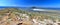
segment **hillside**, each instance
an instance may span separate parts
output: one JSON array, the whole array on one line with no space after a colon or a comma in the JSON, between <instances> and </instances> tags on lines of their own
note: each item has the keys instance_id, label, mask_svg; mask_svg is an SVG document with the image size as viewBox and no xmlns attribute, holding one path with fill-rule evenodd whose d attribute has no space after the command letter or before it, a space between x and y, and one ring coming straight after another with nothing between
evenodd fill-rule
<instances>
[{"instance_id":1,"label":"hillside","mask_svg":"<svg viewBox=\"0 0 60 25\"><path fill-rule=\"evenodd\" d=\"M34 21L33 20L35 19L35 22L37 19L37 22L42 21L44 21L44 19L55 21L56 19L60 20L59 16L60 16L59 14L54 14L52 13L53 14L49 13L44 12L46 13L35 12L31 12L23 10L16 8L3 8L5 9L1 9L0 12L0 25L16 25L20 24L25 25L33 25L34 23L33 24ZM32 21L33 21L33 22L32 22Z\"/></svg>"}]
</instances>

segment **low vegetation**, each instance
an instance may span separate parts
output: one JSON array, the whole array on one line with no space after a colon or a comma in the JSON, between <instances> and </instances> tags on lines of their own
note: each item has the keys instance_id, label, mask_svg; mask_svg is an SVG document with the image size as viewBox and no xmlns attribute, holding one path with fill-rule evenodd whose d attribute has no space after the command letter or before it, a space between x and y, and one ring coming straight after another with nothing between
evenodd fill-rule
<instances>
[{"instance_id":1,"label":"low vegetation","mask_svg":"<svg viewBox=\"0 0 60 25\"><path fill-rule=\"evenodd\" d=\"M27 20L24 19L23 23L25 24L26 22L27 24L30 22L30 24L29 25L31 25L31 21L32 21L32 19L40 20L43 21L44 19L51 19L51 20L60 19L58 16L58 15L55 16L55 14L52 14L50 13L50 14L47 14L47 13L29 12L29 11L25 11L17 8L4 8L4 9L0 10L0 25L3 25L4 24L5 25L6 24L6 25L9 25L8 23L12 22L11 23L14 23L13 25L16 23L17 25L19 22L22 22L17 19L17 16L18 18L27 18L25 16L23 16L23 14L26 14L27 16L29 16L28 20L29 20L29 22L27 22ZM1 24L1 22L4 22ZM22 15L21 17L20 15ZM54 16L55 16L55 17Z\"/></svg>"}]
</instances>

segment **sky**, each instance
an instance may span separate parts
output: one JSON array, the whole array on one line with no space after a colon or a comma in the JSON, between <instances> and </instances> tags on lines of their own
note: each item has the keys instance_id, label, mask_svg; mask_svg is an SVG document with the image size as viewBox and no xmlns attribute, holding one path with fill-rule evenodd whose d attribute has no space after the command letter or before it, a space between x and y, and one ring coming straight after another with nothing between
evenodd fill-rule
<instances>
[{"instance_id":1,"label":"sky","mask_svg":"<svg viewBox=\"0 0 60 25\"><path fill-rule=\"evenodd\" d=\"M39 7L55 7L60 8L60 0L0 0L0 6L13 6L24 7L36 6Z\"/></svg>"}]
</instances>

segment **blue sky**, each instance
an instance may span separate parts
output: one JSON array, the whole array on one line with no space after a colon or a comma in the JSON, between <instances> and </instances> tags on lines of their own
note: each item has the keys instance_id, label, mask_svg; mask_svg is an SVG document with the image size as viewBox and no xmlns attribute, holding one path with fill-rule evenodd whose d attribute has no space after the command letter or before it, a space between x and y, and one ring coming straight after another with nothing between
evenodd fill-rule
<instances>
[{"instance_id":1,"label":"blue sky","mask_svg":"<svg viewBox=\"0 0 60 25\"><path fill-rule=\"evenodd\" d=\"M25 7L35 6L42 7L60 7L60 0L0 0L0 6L14 6Z\"/></svg>"}]
</instances>

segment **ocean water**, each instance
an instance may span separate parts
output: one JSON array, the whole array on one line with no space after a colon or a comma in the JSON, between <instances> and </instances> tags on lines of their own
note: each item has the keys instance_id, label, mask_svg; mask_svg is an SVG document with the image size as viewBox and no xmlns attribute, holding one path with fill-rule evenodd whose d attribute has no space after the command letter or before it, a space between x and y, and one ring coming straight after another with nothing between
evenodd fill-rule
<instances>
[{"instance_id":1,"label":"ocean water","mask_svg":"<svg viewBox=\"0 0 60 25\"><path fill-rule=\"evenodd\" d=\"M53 10L60 10L60 8L44 8L38 7L34 8L30 7L12 7L13 8L18 8L19 9L26 10L37 9L42 9ZM7 7L0 6L0 9L7 8L11 8L11 7Z\"/></svg>"},{"instance_id":2,"label":"ocean water","mask_svg":"<svg viewBox=\"0 0 60 25\"><path fill-rule=\"evenodd\" d=\"M49 10L56 10L60 11L60 8L34 8L26 7L22 7L19 9L27 10L38 9L43 9L46 10L44 9Z\"/></svg>"}]
</instances>

